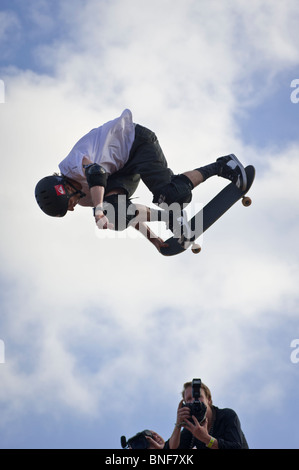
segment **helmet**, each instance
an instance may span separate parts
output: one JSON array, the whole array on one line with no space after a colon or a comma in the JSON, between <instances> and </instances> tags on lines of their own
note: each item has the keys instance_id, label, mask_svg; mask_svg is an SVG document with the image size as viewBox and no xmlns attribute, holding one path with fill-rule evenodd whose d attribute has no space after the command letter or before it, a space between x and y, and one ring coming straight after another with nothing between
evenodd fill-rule
<instances>
[{"instance_id":1,"label":"helmet","mask_svg":"<svg viewBox=\"0 0 299 470\"><path fill-rule=\"evenodd\" d=\"M43 212L50 216L57 217L63 217L66 213L68 209L68 204L69 196L66 189L66 179L62 176L54 175L45 177L38 182L35 188L35 197L37 202L39 206Z\"/></svg>"}]
</instances>

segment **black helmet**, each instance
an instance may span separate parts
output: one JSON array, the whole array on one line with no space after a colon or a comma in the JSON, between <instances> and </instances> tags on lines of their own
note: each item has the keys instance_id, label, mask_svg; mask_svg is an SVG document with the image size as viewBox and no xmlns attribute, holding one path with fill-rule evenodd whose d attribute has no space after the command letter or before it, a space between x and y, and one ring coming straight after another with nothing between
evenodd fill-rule
<instances>
[{"instance_id":1,"label":"black helmet","mask_svg":"<svg viewBox=\"0 0 299 470\"><path fill-rule=\"evenodd\" d=\"M54 175L45 177L38 182L35 188L35 197L38 204L43 212L50 216L59 217L63 217L66 213L68 208L68 204L69 196L66 189L66 179L62 176Z\"/></svg>"}]
</instances>

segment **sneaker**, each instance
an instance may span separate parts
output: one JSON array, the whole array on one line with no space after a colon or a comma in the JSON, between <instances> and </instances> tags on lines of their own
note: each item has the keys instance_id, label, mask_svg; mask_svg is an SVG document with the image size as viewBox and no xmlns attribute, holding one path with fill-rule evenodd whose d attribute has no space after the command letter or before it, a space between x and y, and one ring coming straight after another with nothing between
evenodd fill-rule
<instances>
[{"instance_id":1,"label":"sneaker","mask_svg":"<svg viewBox=\"0 0 299 470\"><path fill-rule=\"evenodd\" d=\"M246 174L245 169L241 163L234 154L231 154L226 156L218 158L217 161L219 165L219 169L218 176L228 179L234 183L237 187L243 191L245 191L247 184L247 178Z\"/></svg>"}]
</instances>

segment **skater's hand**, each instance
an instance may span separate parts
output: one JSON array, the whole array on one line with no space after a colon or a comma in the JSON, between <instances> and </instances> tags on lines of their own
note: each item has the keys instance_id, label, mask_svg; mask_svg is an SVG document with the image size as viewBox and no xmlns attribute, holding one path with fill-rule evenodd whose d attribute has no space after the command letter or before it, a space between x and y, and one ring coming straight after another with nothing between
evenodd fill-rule
<instances>
[{"instance_id":1,"label":"skater's hand","mask_svg":"<svg viewBox=\"0 0 299 470\"><path fill-rule=\"evenodd\" d=\"M161 248L165 247L166 249L169 245L163 241L160 237L156 237L158 238L152 238L151 240L152 242L159 252L160 252Z\"/></svg>"},{"instance_id":2,"label":"skater's hand","mask_svg":"<svg viewBox=\"0 0 299 470\"><path fill-rule=\"evenodd\" d=\"M99 229L111 229L111 231L114 227L115 226L111 223L109 221L105 214L101 211L97 211L97 213L95 217L96 224Z\"/></svg>"}]
</instances>

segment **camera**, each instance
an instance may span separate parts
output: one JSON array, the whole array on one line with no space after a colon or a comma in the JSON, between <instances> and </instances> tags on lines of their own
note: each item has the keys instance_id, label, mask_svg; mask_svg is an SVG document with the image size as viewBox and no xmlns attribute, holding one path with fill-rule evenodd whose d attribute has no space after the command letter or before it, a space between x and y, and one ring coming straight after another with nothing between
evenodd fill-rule
<instances>
[{"instance_id":1,"label":"camera","mask_svg":"<svg viewBox=\"0 0 299 470\"><path fill-rule=\"evenodd\" d=\"M147 439L146 440L146 436L151 437L153 436L152 432L148 430L145 430L138 433L134 436L130 438L127 441L125 436L121 436L121 444L122 448L139 449L146 449L149 447L149 443Z\"/></svg>"},{"instance_id":2,"label":"camera","mask_svg":"<svg viewBox=\"0 0 299 470\"><path fill-rule=\"evenodd\" d=\"M201 379L197 379L195 377L192 381L192 396L195 400L191 403L184 403L183 406L188 407L190 410L191 416L195 416L199 423L203 422L206 416L207 408L205 404L200 401L200 399Z\"/></svg>"}]
</instances>

